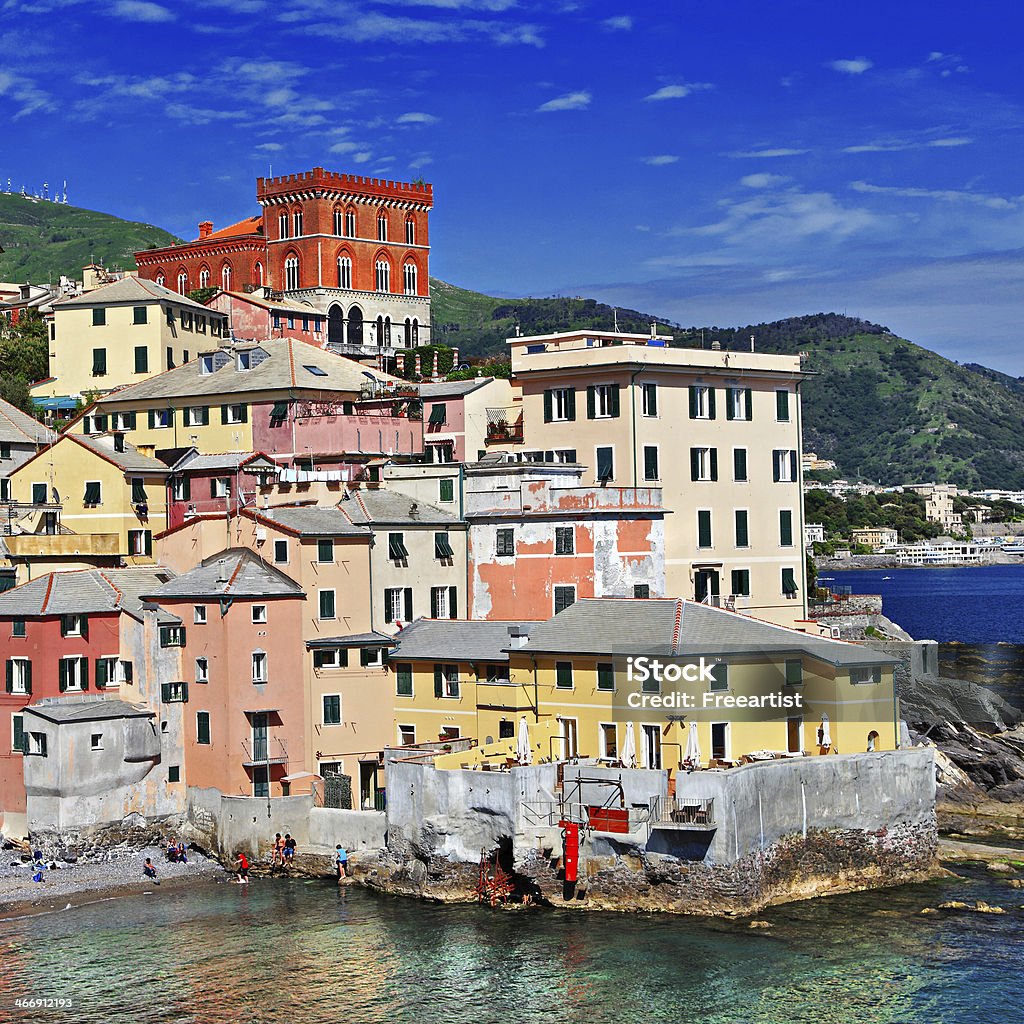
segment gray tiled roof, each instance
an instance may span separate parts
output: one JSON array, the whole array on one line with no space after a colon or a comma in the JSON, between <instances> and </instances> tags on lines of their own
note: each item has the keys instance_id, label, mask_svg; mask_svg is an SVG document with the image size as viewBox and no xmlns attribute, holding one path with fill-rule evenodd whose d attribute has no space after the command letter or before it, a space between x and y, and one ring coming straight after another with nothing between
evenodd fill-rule
<instances>
[{"instance_id":1,"label":"gray tiled roof","mask_svg":"<svg viewBox=\"0 0 1024 1024\"><path fill-rule=\"evenodd\" d=\"M123 610L140 619L142 612L142 595L160 588L174 575L171 571L161 567L142 567L129 569L83 570L48 573L0 595L0 617L30 617L69 614L91 614Z\"/></svg>"},{"instance_id":2,"label":"gray tiled roof","mask_svg":"<svg viewBox=\"0 0 1024 1024\"><path fill-rule=\"evenodd\" d=\"M355 524L341 511L335 507L303 506L286 506L263 509L255 514L260 518L303 536L331 537L336 536L369 536L369 531L365 526Z\"/></svg>"},{"instance_id":3,"label":"gray tiled roof","mask_svg":"<svg viewBox=\"0 0 1024 1024\"><path fill-rule=\"evenodd\" d=\"M348 499L341 502L339 507L355 524L378 525L457 525L460 521L454 513L393 490L360 488L350 491Z\"/></svg>"},{"instance_id":4,"label":"gray tiled roof","mask_svg":"<svg viewBox=\"0 0 1024 1024\"><path fill-rule=\"evenodd\" d=\"M113 434L89 435L70 434L66 436L108 459L127 472L136 472L148 474L166 474L169 466L154 457L143 454L125 440L123 452L115 451Z\"/></svg>"},{"instance_id":5,"label":"gray tiled roof","mask_svg":"<svg viewBox=\"0 0 1024 1024\"><path fill-rule=\"evenodd\" d=\"M273 459L260 453L246 452L238 452L203 454L193 451L171 466L175 472L187 471L194 472L221 470L236 470L243 464L251 461L261 464L277 465Z\"/></svg>"},{"instance_id":6,"label":"gray tiled roof","mask_svg":"<svg viewBox=\"0 0 1024 1024\"><path fill-rule=\"evenodd\" d=\"M420 397L429 400L464 396L491 382L493 378L486 377L457 381L449 381L434 383L420 383Z\"/></svg>"},{"instance_id":7,"label":"gray tiled roof","mask_svg":"<svg viewBox=\"0 0 1024 1024\"><path fill-rule=\"evenodd\" d=\"M277 391L350 394L357 397L362 386L369 383L367 367L353 360L293 339L271 339L257 346L268 355L249 370L237 370L233 359L212 373L200 373L198 359L103 396L97 404L107 407L118 403L209 396L238 395L238 401L244 401L246 395L257 392ZM399 381L389 375L372 371L373 378L386 382ZM314 366L325 372L321 375L313 374L306 366Z\"/></svg>"},{"instance_id":8,"label":"gray tiled roof","mask_svg":"<svg viewBox=\"0 0 1024 1024\"><path fill-rule=\"evenodd\" d=\"M319 637L306 641L307 649L324 648L369 646L373 645L393 647L397 643L393 637L374 631L333 637Z\"/></svg>"},{"instance_id":9,"label":"gray tiled roof","mask_svg":"<svg viewBox=\"0 0 1024 1024\"><path fill-rule=\"evenodd\" d=\"M820 637L695 602L670 599L587 599L577 602L533 630L525 649L532 652L654 656L658 657L801 652L835 666L892 664L895 660L863 646ZM680 613L678 644L672 643L678 609Z\"/></svg>"},{"instance_id":10,"label":"gray tiled roof","mask_svg":"<svg viewBox=\"0 0 1024 1024\"><path fill-rule=\"evenodd\" d=\"M154 717L154 712L147 708L137 706L118 699L98 698L75 698L50 698L29 706L24 709L52 722L91 721L144 717Z\"/></svg>"},{"instance_id":11,"label":"gray tiled roof","mask_svg":"<svg viewBox=\"0 0 1024 1024\"><path fill-rule=\"evenodd\" d=\"M296 582L275 567L267 565L249 549L237 548L227 550L203 560L200 564L153 591L149 595L157 602L169 598L204 597L216 598L227 597L237 598L287 596L304 596L304 591Z\"/></svg>"},{"instance_id":12,"label":"gray tiled roof","mask_svg":"<svg viewBox=\"0 0 1024 1024\"><path fill-rule=\"evenodd\" d=\"M0 399L0 441L17 444L32 443L48 443L54 439L55 433L41 423L8 402Z\"/></svg>"},{"instance_id":13,"label":"gray tiled roof","mask_svg":"<svg viewBox=\"0 0 1024 1024\"><path fill-rule=\"evenodd\" d=\"M544 623L526 622L426 619L421 618L408 625L395 636L399 649L391 655L392 660L443 660L464 662L481 661L507 662L511 640L509 627L518 627L532 633Z\"/></svg>"},{"instance_id":14,"label":"gray tiled roof","mask_svg":"<svg viewBox=\"0 0 1024 1024\"><path fill-rule=\"evenodd\" d=\"M222 315L195 301L156 282L133 276L125 276L119 280L81 294L54 302L55 309L93 306L114 303L148 303L158 300L170 302L178 306L183 306L215 316Z\"/></svg>"}]
</instances>

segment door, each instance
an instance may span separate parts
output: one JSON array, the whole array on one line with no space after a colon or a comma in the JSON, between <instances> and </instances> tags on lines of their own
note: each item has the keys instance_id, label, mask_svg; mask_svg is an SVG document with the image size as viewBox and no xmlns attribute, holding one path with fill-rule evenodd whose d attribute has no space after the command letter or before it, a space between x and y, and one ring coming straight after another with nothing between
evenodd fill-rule
<instances>
[{"instance_id":1,"label":"door","mask_svg":"<svg viewBox=\"0 0 1024 1024\"><path fill-rule=\"evenodd\" d=\"M253 713L252 718L252 738L253 752L252 761L257 762L265 762L268 758L268 717L266 713Z\"/></svg>"},{"instance_id":2,"label":"door","mask_svg":"<svg viewBox=\"0 0 1024 1024\"><path fill-rule=\"evenodd\" d=\"M700 569L695 573L695 597L698 602L705 602L710 598L709 603L717 605L720 594L720 575L717 569Z\"/></svg>"},{"instance_id":3,"label":"door","mask_svg":"<svg viewBox=\"0 0 1024 1024\"><path fill-rule=\"evenodd\" d=\"M364 809L374 809L376 786L377 764L360 762L360 806Z\"/></svg>"},{"instance_id":4,"label":"door","mask_svg":"<svg viewBox=\"0 0 1024 1024\"><path fill-rule=\"evenodd\" d=\"M564 760L578 757L578 741L577 720L573 718L558 718L559 732L562 738L560 742L561 750L560 759Z\"/></svg>"},{"instance_id":5,"label":"door","mask_svg":"<svg viewBox=\"0 0 1024 1024\"><path fill-rule=\"evenodd\" d=\"M711 757L715 760L724 761L729 759L728 727L728 723L712 723L711 728Z\"/></svg>"},{"instance_id":6,"label":"door","mask_svg":"<svg viewBox=\"0 0 1024 1024\"><path fill-rule=\"evenodd\" d=\"M787 750L792 753L803 751L802 733L803 729L803 717L792 717L787 719L787 739L788 741Z\"/></svg>"},{"instance_id":7,"label":"door","mask_svg":"<svg viewBox=\"0 0 1024 1024\"><path fill-rule=\"evenodd\" d=\"M661 746L661 728L657 725L642 725L643 751L644 755L643 762L644 767L651 769L661 769L662 765Z\"/></svg>"}]
</instances>

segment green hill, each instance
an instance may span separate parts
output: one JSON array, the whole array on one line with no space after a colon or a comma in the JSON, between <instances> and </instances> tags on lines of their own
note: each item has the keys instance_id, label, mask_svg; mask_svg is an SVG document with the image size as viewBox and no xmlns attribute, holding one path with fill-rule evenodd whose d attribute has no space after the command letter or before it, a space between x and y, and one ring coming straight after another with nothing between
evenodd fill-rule
<instances>
[{"instance_id":1,"label":"green hill","mask_svg":"<svg viewBox=\"0 0 1024 1024\"><path fill-rule=\"evenodd\" d=\"M134 268L133 252L152 246L163 246L180 240L158 227L123 220L110 215L76 207L24 198L19 195L0 194L0 270L0 280L17 283L31 280L37 283L57 280L61 274L80 279L82 267L94 260L111 267Z\"/></svg>"}]
</instances>

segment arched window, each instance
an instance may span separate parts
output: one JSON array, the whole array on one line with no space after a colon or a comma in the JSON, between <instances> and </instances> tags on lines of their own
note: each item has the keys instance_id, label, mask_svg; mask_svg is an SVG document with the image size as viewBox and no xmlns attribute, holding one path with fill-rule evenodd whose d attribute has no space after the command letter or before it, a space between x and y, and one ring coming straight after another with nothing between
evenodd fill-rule
<instances>
[{"instance_id":1,"label":"arched window","mask_svg":"<svg viewBox=\"0 0 1024 1024\"><path fill-rule=\"evenodd\" d=\"M222 267L221 276L221 286L224 291L230 291L231 287L232 273L231 263L225 262Z\"/></svg>"},{"instance_id":2,"label":"arched window","mask_svg":"<svg viewBox=\"0 0 1024 1024\"><path fill-rule=\"evenodd\" d=\"M161 286L164 286L165 282L165 274L161 271L156 274L156 283Z\"/></svg>"},{"instance_id":3,"label":"arched window","mask_svg":"<svg viewBox=\"0 0 1024 1024\"><path fill-rule=\"evenodd\" d=\"M388 235L387 215L383 212L379 212L377 220L377 228L378 240L383 241L387 241Z\"/></svg>"},{"instance_id":4,"label":"arched window","mask_svg":"<svg viewBox=\"0 0 1024 1024\"><path fill-rule=\"evenodd\" d=\"M179 293L184 295L188 290L188 276L186 271L183 269L179 271L177 278L177 288Z\"/></svg>"},{"instance_id":5,"label":"arched window","mask_svg":"<svg viewBox=\"0 0 1024 1024\"><path fill-rule=\"evenodd\" d=\"M390 265L386 259L377 259L375 266L375 287L377 292L390 292Z\"/></svg>"},{"instance_id":6,"label":"arched window","mask_svg":"<svg viewBox=\"0 0 1024 1024\"><path fill-rule=\"evenodd\" d=\"M404 325L404 342L407 347L412 345L412 323L410 318L406 318Z\"/></svg>"},{"instance_id":7,"label":"arched window","mask_svg":"<svg viewBox=\"0 0 1024 1024\"><path fill-rule=\"evenodd\" d=\"M344 212L339 208L335 208L333 212L333 233L338 236L342 236L344 229Z\"/></svg>"},{"instance_id":8,"label":"arched window","mask_svg":"<svg viewBox=\"0 0 1024 1024\"><path fill-rule=\"evenodd\" d=\"M392 339L392 325L390 317L386 317L384 320L384 345L390 347Z\"/></svg>"},{"instance_id":9,"label":"arched window","mask_svg":"<svg viewBox=\"0 0 1024 1024\"><path fill-rule=\"evenodd\" d=\"M352 289L352 261L350 257L346 255L339 257L337 262L338 272L338 287L344 289Z\"/></svg>"},{"instance_id":10,"label":"arched window","mask_svg":"<svg viewBox=\"0 0 1024 1024\"><path fill-rule=\"evenodd\" d=\"M303 214L301 209L293 211L292 219L293 223L293 235L297 237L303 235Z\"/></svg>"},{"instance_id":11,"label":"arched window","mask_svg":"<svg viewBox=\"0 0 1024 1024\"><path fill-rule=\"evenodd\" d=\"M416 244L416 238L415 221L412 216L407 216L405 223L405 238L406 244L412 245Z\"/></svg>"},{"instance_id":12,"label":"arched window","mask_svg":"<svg viewBox=\"0 0 1024 1024\"><path fill-rule=\"evenodd\" d=\"M412 345L415 346L419 344L419 326L418 319L414 318L412 322Z\"/></svg>"},{"instance_id":13,"label":"arched window","mask_svg":"<svg viewBox=\"0 0 1024 1024\"><path fill-rule=\"evenodd\" d=\"M285 273L285 291L293 291L299 289L299 258L295 255L291 255L285 259L284 265Z\"/></svg>"},{"instance_id":14,"label":"arched window","mask_svg":"<svg viewBox=\"0 0 1024 1024\"><path fill-rule=\"evenodd\" d=\"M254 272L255 282L258 286L262 286L264 283L264 272L262 263L258 260L254 266Z\"/></svg>"},{"instance_id":15,"label":"arched window","mask_svg":"<svg viewBox=\"0 0 1024 1024\"><path fill-rule=\"evenodd\" d=\"M376 343L380 348L384 343L384 324L383 317L378 316L376 323Z\"/></svg>"},{"instance_id":16,"label":"arched window","mask_svg":"<svg viewBox=\"0 0 1024 1024\"><path fill-rule=\"evenodd\" d=\"M404 293L408 295L416 295L418 283L418 269L415 263L407 262L403 268L403 273Z\"/></svg>"},{"instance_id":17,"label":"arched window","mask_svg":"<svg viewBox=\"0 0 1024 1024\"><path fill-rule=\"evenodd\" d=\"M203 265L200 269L199 276L199 288L205 288L209 287L210 273L208 266Z\"/></svg>"},{"instance_id":18,"label":"arched window","mask_svg":"<svg viewBox=\"0 0 1024 1024\"><path fill-rule=\"evenodd\" d=\"M289 237L289 227L288 214L283 212L279 214L278 220L279 224L279 238L285 238Z\"/></svg>"},{"instance_id":19,"label":"arched window","mask_svg":"<svg viewBox=\"0 0 1024 1024\"><path fill-rule=\"evenodd\" d=\"M356 213L354 207L350 207L345 211L344 236L351 238L356 237Z\"/></svg>"}]
</instances>

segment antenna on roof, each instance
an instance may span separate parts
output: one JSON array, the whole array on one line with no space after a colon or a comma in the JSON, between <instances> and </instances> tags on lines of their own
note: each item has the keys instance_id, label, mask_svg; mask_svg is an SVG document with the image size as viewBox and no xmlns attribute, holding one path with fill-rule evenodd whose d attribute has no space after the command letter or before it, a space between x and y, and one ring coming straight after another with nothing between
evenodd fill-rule
<instances>
[{"instance_id":1,"label":"antenna on roof","mask_svg":"<svg viewBox=\"0 0 1024 1024\"><path fill-rule=\"evenodd\" d=\"M613 308L613 331L616 333L620 333L619 328L617 316L617 308Z\"/></svg>"}]
</instances>

